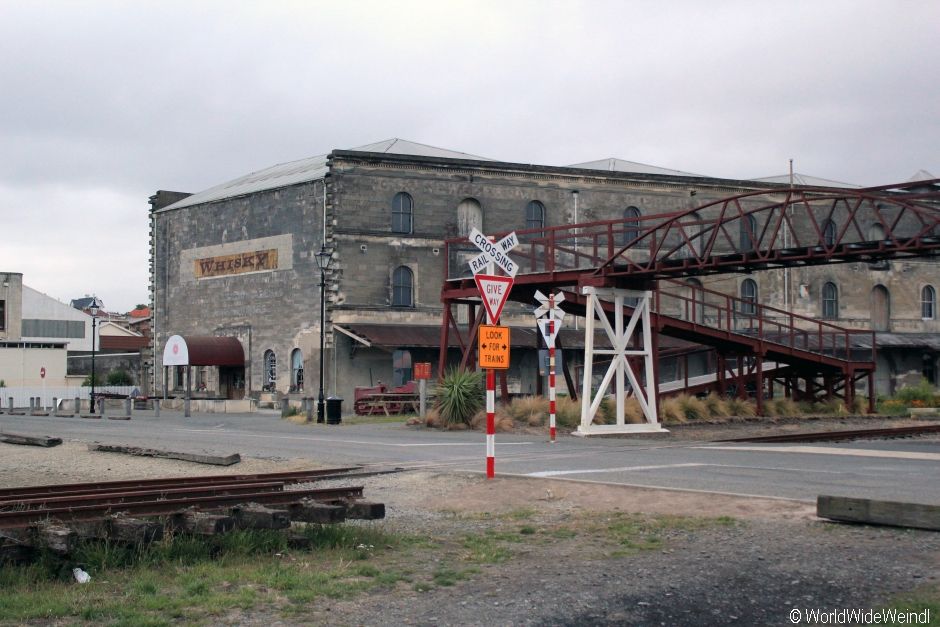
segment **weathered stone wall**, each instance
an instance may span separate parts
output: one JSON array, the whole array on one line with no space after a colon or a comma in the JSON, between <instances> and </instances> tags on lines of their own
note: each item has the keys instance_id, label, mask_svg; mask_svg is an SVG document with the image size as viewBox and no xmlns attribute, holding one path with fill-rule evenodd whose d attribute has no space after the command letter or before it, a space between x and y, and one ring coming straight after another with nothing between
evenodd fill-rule
<instances>
[{"instance_id":1,"label":"weathered stone wall","mask_svg":"<svg viewBox=\"0 0 940 627\"><path fill-rule=\"evenodd\" d=\"M609 175L543 168L511 168L419 159L376 159L334 155L326 182L326 207L322 180L188 208L155 214L154 296L158 379L162 376L158 357L170 334L229 334L240 338L245 348L249 392L261 390L263 352L274 349L278 360L277 390L289 391L291 350L303 350L305 370L305 396L317 394L320 322L319 273L313 256L320 247L323 212L327 214L328 244L336 250L327 285L327 320L339 323L440 324L441 316L440 291L446 272L444 240L458 236L458 206L466 199L475 199L482 206L484 234L525 229L527 204L534 199L544 204L546 227L622 217L626 207L637 207L643 215L688 211L714 200L759 188L753 183L707 179ZM705 287L738 296L744 279L757 281L760 302L781 308L789 302L798 313L814 318L821 317L821 286L830 279L839 286L839 318L833 322L860 328L870 328L871 289L879 282L891 292L892 332L940 332L937 321L920 320L920 289L937 272L935 262L890 262L883 271L866 264L827 265L791 271L787 298L782 270L699 278ZM355 385L368 385L370 368L374 380L391 381L391 354L377 350L351 352L351 340L334 334L327 325L327 346L336 338L336 353L329 348L324 366L327 392L351 401ZM277 250L278 269L236 274L199 278L194 264L203 258L230 265L237 256L259 250ZM392 306L392 272L402 265L414 272L413 307ZM413 197L413 232L405 234L392 233L392 199L401 191ZM530 308L509 304L505 316L523 320L530 315ZM528 391L529 380L517 374L520 391ZM702 218L711 217L718 209L702 209ZM728 237L735 239L739 232L732 224ZM799 224L800 234L809 234L807 224Z\"/></svg>"},{"instance_id":2,"label":"weathered stone wall","mask_svg":"<svg viewBox=\"0 0 940 627\"><path fill-rule=\"evenodd\" d=\"M323 205L322 182L317 181L215 202L155 213L155 248L154 281L156 390L163 390L162 349L170 335L234 335L242 341L246 354L247 392L258 391L262 385L262 361L265 350L273 350L277 358L277 388L283 391L290 389L290 353L297 347L303 351L308 386L318 348L320 307L319 273L314 256L321 244ZM277 251L277 268L267 266L248 271L234 264L257 251ZM216 276L197 278L196 265L200 260L215 259L226 264Z\"/></svg>"}]
</instances>

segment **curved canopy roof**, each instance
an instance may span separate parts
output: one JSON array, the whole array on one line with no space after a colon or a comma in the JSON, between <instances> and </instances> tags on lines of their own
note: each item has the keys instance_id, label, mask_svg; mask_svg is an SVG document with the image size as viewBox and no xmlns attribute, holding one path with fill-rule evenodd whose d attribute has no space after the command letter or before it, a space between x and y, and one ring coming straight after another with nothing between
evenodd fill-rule
<instances>
[{"instance_id":1,"label":"curved canopy roof","mask_svg":"<svg viewBox=\"0 0 940 627\"><path fill-rule=\"evenodd\" d=\"M244 352L241 342L234 337L200 336L186 336L174 335L168 339L163 352L163 365L168 366L245 366Z\"/></svg>"}]
</instances>

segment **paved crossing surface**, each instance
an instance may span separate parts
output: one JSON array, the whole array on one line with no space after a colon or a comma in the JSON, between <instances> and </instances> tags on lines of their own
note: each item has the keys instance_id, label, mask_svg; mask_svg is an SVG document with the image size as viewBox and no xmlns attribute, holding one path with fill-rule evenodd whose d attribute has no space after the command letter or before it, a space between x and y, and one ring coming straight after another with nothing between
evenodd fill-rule
<instances>
[{"instance_id":1,"label":"paved crossing surface","mask_svg":"<svg viewBox=\"0 0 940 627\"><path fill-rule=\"evenodd\" d=\"M590 439L561 436L554 446L544 437L497 434L496 474L509 474L815 501L818 493L940 504L940 438L931 438L788 445L743 443L739 444L611 438ZM324 464L372 464L384 466L484 471L485 436L474 432L442 432L409 428L398 424L344 425L296 425L269 413L239 415L203 414L187 419L176 413L164 412L160 419L141 411L130 421L0 415L0 429L11 433L55 436L71 440L161 448L187 452L203 451L269 458L305 458Z\"/></svg>"}]
</instances>

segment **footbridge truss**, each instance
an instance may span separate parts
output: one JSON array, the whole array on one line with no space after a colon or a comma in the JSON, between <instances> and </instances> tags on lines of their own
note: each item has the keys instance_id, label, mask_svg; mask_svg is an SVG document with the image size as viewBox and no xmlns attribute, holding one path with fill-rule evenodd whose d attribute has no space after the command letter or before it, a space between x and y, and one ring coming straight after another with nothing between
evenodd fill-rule
<instances>
[{"instance_id":1,"label":"footbridge truss","mask_svg":"<svg viewBox=\"0 0 940 627\"><path fill-rule=\"evenodd\" d=\"M940 179L856 190L802 187L740 194L674 213L516 231L520 244L511 252L520 269L509 299L533 307L535 292L565 291L565 311L585 318L585 348L594 346L595 317L607 336L609 368L595 394L592 367L598 354L586 350L582 396L582 433L604 432L591 421L609 384L617 387L618 431L659 429L656 396L682 388L660 385L657 358L660 334L707 347L714 371L687 382L690 390L754 395L760 413L763 398L773 390L772 381L796 400L840 398L851 407L857 385L867 380L869 412L874 410L875 334L870 330L850 329L688 283L689 278L705 275L735 274L804 266L934 256L940 251L940 192L922 192L940 183ZM457 345L461 351L461 366L472 368L476 333L484 315L466 260L477 250L465 240L446 241L440 371L446 367L446 346ZM623 396L633 394L644 409L646 425L624 425ZM460 306L468 307L466 316L457 315Z\"/></svg>"}]
</instances>

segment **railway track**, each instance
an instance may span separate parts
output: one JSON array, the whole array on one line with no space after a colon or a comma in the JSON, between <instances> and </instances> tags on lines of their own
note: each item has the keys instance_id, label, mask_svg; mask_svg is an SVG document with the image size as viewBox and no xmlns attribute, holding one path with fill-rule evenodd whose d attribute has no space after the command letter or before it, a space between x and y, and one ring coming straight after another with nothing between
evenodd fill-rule
<instances>
[{"instance_id":1,"label":"railway track","mask_svg":"<svg viewBox=\"0 0 940 627\"><path fill-rule=\"evenodd\" d=\"M0 490L0 531L27 528L52 522L63 524L107 520L117 515L141 517L177 516L186 510L216 512L251 504L302 509L308 519L316 503L346 508L341 517L333 510L321 510L328 513L326 522L340 522L347 517L384 517L384 506L360 501L364 489L360 486L348 486L306 489L285 489L289 486L340 478L348 479L390 471L355 472L362 467L344 467L315 470L243 475L223 475L119 481L77 484L33 486Z\"/></svg>"},{"instance_id":2,"label":"railway track","mask_svg":"<svg viewBox=\"0 0 940 627\"><path fill-rule=\"evenodd\" d=\"M877 439L906 437L936 433L940 433L940 425L926 425L922 426L853 430L841 430L821 432L798 433L768 436L760 436L715 440L719 442L781 443L812 442L835 441L863 439Z\"/></svg>"}]
</instances>

